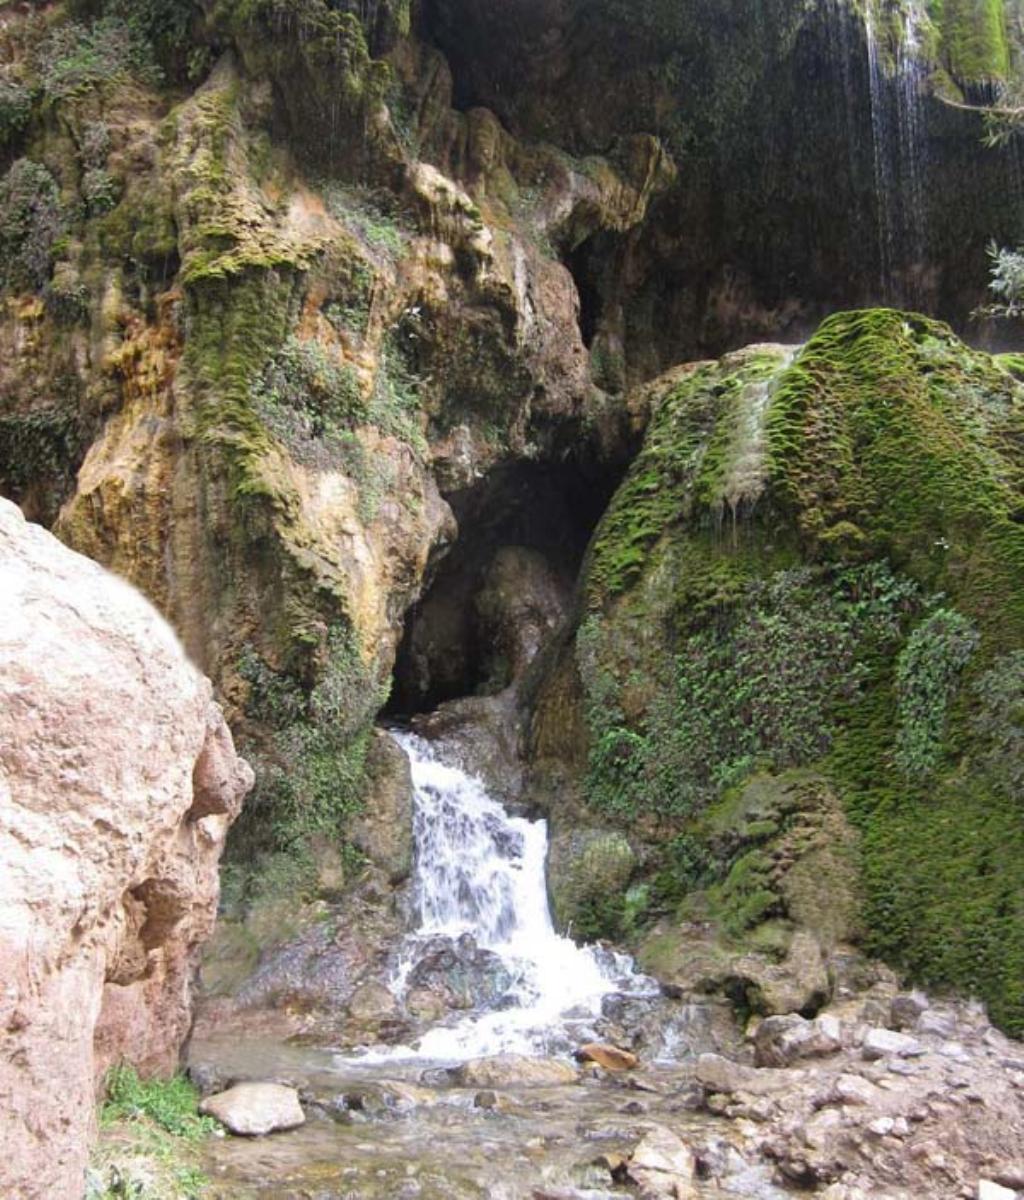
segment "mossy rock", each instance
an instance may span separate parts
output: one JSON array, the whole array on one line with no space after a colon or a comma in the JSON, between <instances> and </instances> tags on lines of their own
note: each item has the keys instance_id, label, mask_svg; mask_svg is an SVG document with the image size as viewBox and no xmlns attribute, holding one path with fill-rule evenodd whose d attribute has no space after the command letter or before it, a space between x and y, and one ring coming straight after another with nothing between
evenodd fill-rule
<instances>
[{"instance_id":1,"label":"mossy rock","mask_svg":"<svg viewBox=\"0 0 1024 1200\"><path fill-rule=\"evenodd\" d=\"M969 349L946 326L917 315L882 309L835 314L798 353L761 346L669 375L655 396L645 443L594 538L584 583L589 612L575 643L590 747L585 791L589 807L647 844L655 907L687 901L737 945L780 920L828 945L852 936L924 982L981 994L1006 1028L1024 1029L1024 996L1017 947L1024 945L1024 838L1013 711L1024 699L1024 682L1014 665L1024 643L1024 392L1013 373L1016 363Z\"/></svg>"},{"instance_id":2,"label":"mossy rock","mask_svg":"<svg viewBox=\"0 0 1024 1200\"><path fill-rule=\"evenodd\" d=\"M636 857L626 837L620 832L597 829L564 832L553 839L549 856L548 872L551 907L557 927L582 940L617 934L627 888L636 866Z\"/></svg>"}]
</instances>

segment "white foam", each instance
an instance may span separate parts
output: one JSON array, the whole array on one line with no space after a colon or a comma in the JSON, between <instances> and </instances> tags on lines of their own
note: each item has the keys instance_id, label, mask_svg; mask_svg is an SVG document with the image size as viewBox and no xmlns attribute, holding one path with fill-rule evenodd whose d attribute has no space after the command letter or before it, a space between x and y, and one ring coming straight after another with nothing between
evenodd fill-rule
<instances>
[{"instance_id":1,"label":"white foam","mask_svg":"<svg viewBox=\"0 0 1024 1200\"><path fill-rule=\"evenodd\" d=\"M648 989L627 957L580 946L555 931L549 909L545 873L548 842L546 822L512 817L488 795L482 781L441 760L433 744L407 732L393 735L409 757L415 794L416 871L414 885L420 928L406 943L394 982L397 991L403 989L426 940L432 937L471 934L479 946L499 955L514 981L503 1010L470 1015L450 1026L435 1026L413 1046L373 1049L363 1057L369 1060L408 1057L450 1062L500 1053L544 1054L565 1040L574 1026L582 1027L599 1015L603 998L611 992Z\"/></svg>"}]
</instances>

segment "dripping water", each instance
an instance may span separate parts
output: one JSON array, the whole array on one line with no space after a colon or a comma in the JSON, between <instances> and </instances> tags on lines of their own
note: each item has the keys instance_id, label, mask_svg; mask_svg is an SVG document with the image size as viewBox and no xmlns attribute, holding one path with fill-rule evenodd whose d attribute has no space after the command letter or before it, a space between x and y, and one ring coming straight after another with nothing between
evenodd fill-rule
<instances>
[{"instance_id":1,"label":"dripping water","mask_svg":"<svg viewBox=\"0 0 1024 1200\"><path fill-rule=\"evenodd\" d=\"M898 8L899 30L895 58L887 63L879 34L877 0L870 0L865 9L864 25L867 50L875 191L877 208L879 252L883 297L889 302L914 303L920 299L919 287L914 278L926 264L927 222L924 178L926 166L925 87L928 69L924 54L924 35L927 19L919 0L905 0Z\"/></svg>"}]
</instances>

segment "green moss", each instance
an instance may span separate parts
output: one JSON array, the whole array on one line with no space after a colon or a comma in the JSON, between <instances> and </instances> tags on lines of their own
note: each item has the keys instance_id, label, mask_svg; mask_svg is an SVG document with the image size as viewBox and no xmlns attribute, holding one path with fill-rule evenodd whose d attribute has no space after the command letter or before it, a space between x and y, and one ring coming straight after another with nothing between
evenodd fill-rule
<instances>
[{"instance_id":1,"label":"green moss","mask_svg":"<svg viewBox=\"0 0 1024 1200\"><path fill-rule=\"evenodd\" d=\"M959 683L960 676L978 647L978 636L973 626L955 611L941 609L931 615L912 632L897 664L896 686L898 698L899 729L895 760L900 769L909 776L923 777L935 769L945 748L947 709Z\"/></svg>"},{"instance_id":2,"label":"green moss","mask_svg":"<svg viewBox=\"0 0 1024 1200\"><path fill-rule=\"evenodd\" d=\"M1010 57L1005 0L930 0L930 13L940 35L940 48L945 66L956 80L963 83L981 82L1005 78L1009 70Z\"/></svg>"},{"instance_id":3,"label":"green moss","mask_svg":"<svg viewBox=\"0 0 1024 1200\"><path fill-rule=\"evenodd\" d=\"M591 941L603 938L622 938L635 920L642 897L634 892L630 900L629 882L636 865L636 857L626 838L617 831L590 830L572 833L568 839L568 845L560 850L561 863L552 880L552 910L559 927L570 931L580 941Z\"/></svg>"},{"instance_id":4,"label":"green moss","mask_svg":"<svg viewBox=\"0 0 1024 1200\"><path fill-rule=\"evenodd\" d=\"M0 146L7 146L22 132L31 117L33 102L32 92L28 87L11 80L0 78Z\"/></svg>"},{"instance_id":5,"label":"green moss","mask_svg":"<svg viewBox=\"0 0 1024 1200\"><path fill-rule=\"evenodd\" d=\"M189 337L186 344L185 364L197 396L196 431L204 443L224 453L235 496L268 498L281 513L294 507L296 502L275 472L272 456L274 446L269 432L252 407L250 395L254 382L278 343L283 342L289 323L289 303L293 281L274 272L257 272L231 284L214 281L192 286L189 293Z\"/></svg>"},{"instance_id":6,"label":"green moss","mask_svg":"<svg viewBox=\"0 0 1024 1200\"><path fill-rule=\"evenodd\" d=\"M65 219L61 207L57 182L46 166L24 157L15 161L0 181L0 285L23 290L33 290L42 286L50 275L57 242L65 227Z\"/></svg>"},{"instance_id":7,"label":"green moss","mask_svg":"<svg viewBox=\"0 0 1024 1200\"><path fill-rule=\"evenodd\" d=\"M308 155L320 167L350 175L354 161L372 139L384 133L366 118L384 102L392 81L390 66L372 53L383 53L409 24L408 0L385 0L361 11L365 22L353 11L341 11L331 0L220 0L213 13L217 24L239 49L251 74L273 79L282 101L282 110L290 125L290 141L295 149Z\"/></svg>"},{"instance_id":8,"label":"green moss","mask_svg":"<svg viewBox=\"0 0 1024 1200\"><path fill-rule=\"evenodd\" d=\"M251 174L250 137L241 114L242 86L231 66L224 60L209 81L178 110L172 123L176 140L173 157L173 168L179 190L178 215L183 284L187 285L233 279L253 270L301 270L308 267L322 248L322 241L301 238L288 232L280 215L273 212Z\"/></svg>"},{"instance_id":9,"label":"green moss","mask_svg":"<svg viewBox=\"0 0 1024 1200\"><path fill-rule=\"evenodd\" d=\"M1019 381L1024 381L1024 354L1014 352L995 355L994 360L999 366Z\"/></svg>"},{"instance_id":10,"label":"green moss","mask_svg":"<svg viewBox=\"0 0 1024 1200\"><path fill-rule=\"evenodd\" d=\"M815 929L818 914L842 913L822 937L850 936L860 895L866 944L921 980L982 995L1005 1028L1024 1030L1020 948L1024 943L1024 823L1020 815L1024 761L1024 530L1021 525L1024 393L1004 363L967 348L942 324L887 310L836 314L789 363L779 357L753 369L743 355L677 374L656 398L646 444L595 537L586 585L591 612L576 641L590 741L587 795L591 807L649 837L653 910L685 900L697 915L748 946L764 923L793 922ZM758 779L791 781L790 766L807 767L819 781L799 803L754 803ZM749 419L753 399L767 400L762 439ZM847 821L860 838L854 851Z\"/></svg>"},{"instance_id":11,"label":"green moss","mask_svg":"<svg viewBox=\"0 0 1024 1200\"><path fill-rule=\"evenodd\" d=\"M977 769L966 775L955 770L924 787L895 783L891 765L897 723L891 664L879 663L874 685L861 704L847 715L846 732L829 761L829 770L843 790L848 813L862 836L867 948L890 959L926 984L951 986L986 999L994 1020L1018 1035L1024 1028L1024 989L1021 972L1024 931L1024 833L1018 800L1011 801L990 769Z\"/></svg>"},{"instance_id":12,"label":"green moss","mask_svg":"<svg viewBox=\"0 0 1024 1200\"><path fill-rule=\"evenodd\" d=\"M55 487L58 492L70 483L83 450L79 415L74 402L34 409L24 413L0 413L0 481L6 494L18 497L34 484Z\"/></svg>"},{"instance_id":13,"label":"green moss","mask_svg":"<svg viewBox=\"0 0 1024 1200\"><path fill-rule=\"evenodd\" d=\"M836 732L835 704L857 692L864 678L860 647L897 636L901 609L914 603L916 589L881 566L834 572L808 569L773 569L783 556L765 551L756 526L740 540L717 544L700 530L692 534L669 562L676 591L665 611L664 637L676 651L654 663L641 660L631 669L644 679L642 717L626 720L619 693L623 668L614 653L615 625L624 622L626 607L621 605L610 623L593 615L578 635L579 658L591 744L588 795L594 807L623 814L652 813L678 818L698 813L727 787L759 768L780 769L810 763L828 751ZM731 561L734 571L722 572L722 560Z\"/></svg>"},{"instance_id":14,"label":"green moss","mask_svg":"<svg viewBox=\"0 0 1024 1200\"><path fill-rule=\"evenodd\" d=\"M999 643L1015 644L1024 639L1024 528L1017 522L1024 455L1024 405L1016 382L986 355L968 350L945 325L887 309L838 314L824 323L779 382L767 423L773 490L792 515L812 554L885 557L927 589L957 595L958 607ZM860 533L855 543L847 534L851 528Z\"/></svg>"},{"instance_id":15,"label":"green moss","mask_svg":"<svg viewBox=\"0 0 1024 1200\"><path fill-rule=\"evenodd\" d=\"M682 915L711 922L726 943L735 942L751 949L778 942L781 931L797 926L812 931L824 946L848 939L858 923L857 852L852 832L843 818L840 803L828 780L819 773L792 770L778 775L759 774L743 786L729 790L675 838L662 857L655 890L660 903L675 907L682 901Z\"/></svg>"},{"instance_id":16,"label":"green moss","mask_svg":"<svg viewBox=\"0 0 1024 1200\"><path fill-rule=\"evenodd\" d=\"M755 503L759 492L756 408L786 355L762 351L741 353L718 364L702 364L656 398L645 443L601 524L592 547L588 578L590 603L597 606L605 598L625 591L644 570L651 547L670 529L684 524L700 511L721 519L727 506L734 517L743 506ZM738 456L749 451L748 480L728 473Z\"/></svg>"},{"instance_id":17,"label":"green moss","mask_svg":"<svg viewBox=\"0 0 1024 1200\"><path fill-rule=\"evenodd\" d=\"M115 207L96 222L95 227L103 252L114 259L127 259L163 273L177 265L178 249L178 235L172 197L157 183L147 180L147 186L131 188Z\"/></svg>"},{"instance_id":18,"label":"green moss","mask_svg":"<svg viewBox=\"0 0 1024 1200\"><path fill-rule=\"evenodd\" d=\"M233 836L230 849L233 863L244 869L244 880L235 890L250 899L267 891L273 875L281 875L282 863L291 886L301 890L299 880L311 881L314 870L309 851L311 839L322 837L344 846L349 820L361 810L372 724L386 697L370 666L363 660L351 628L338 625L329 633L312 687L291 671L275 670L249 647L238 662L238 673L249 685L246 715L274 731L270 737L245 748L258 774L256 786Z\"/></svg>"}]
</instances>

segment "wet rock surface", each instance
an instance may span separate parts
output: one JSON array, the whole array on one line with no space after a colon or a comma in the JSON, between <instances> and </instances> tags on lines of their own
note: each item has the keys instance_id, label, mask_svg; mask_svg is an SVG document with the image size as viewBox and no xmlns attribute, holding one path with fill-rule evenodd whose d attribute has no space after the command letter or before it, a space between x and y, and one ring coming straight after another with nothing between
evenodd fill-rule
<instances>
[{"instance_id":1,"label":"wet rock surface","mask_svg":"<svg viewBox=\"0 0 1024 1200\"><path fill-rule=\"evenodd\" d=\"M217 1063L216 1077L272 1076L301 1090L307 1125L260 1146L232 1140L209 1143L206 1158L216 1198L328 1196L516 1199L622 1197L782 1200L786 1196L815 1195L832 1200L915 1200L937 1197L1013 1200L1024 1188L1024 1054L972 1005L939 1003L876 989L838 1002L814 1019L767 1018L726 1055L704 1052L698 1040L663 1061L642 1058L629 1072L606 1070L593 1063L575 1069L568 1057L548 1060L500 1056L450 1068L411 1060L363 1061L321 1049L207 1041L192 1046L194 1073ZM881 1037L899 1022L918 1046L913 1056L901 1056L905 1043ZM890 1054L865 1059L864 1047L886 1044ZM797 1066L756 1066L765 1055Z\"/></svg>"},{"instance_id":2,"label":"wet rock surface","mask_svg":"<svg viewBox=\"0 0 1024 1200\"><path fill-rule=\"evenodd\" d=\"M499 955L478 946L470 934L456 938L433 936L420 951L419 958L408 977L408 987L415 990L421 1005L425 992L432 996L442 1011L450 1010L485 1009L501 1006L513 983L511 974Z\"/></svg>"}]
</instances>

